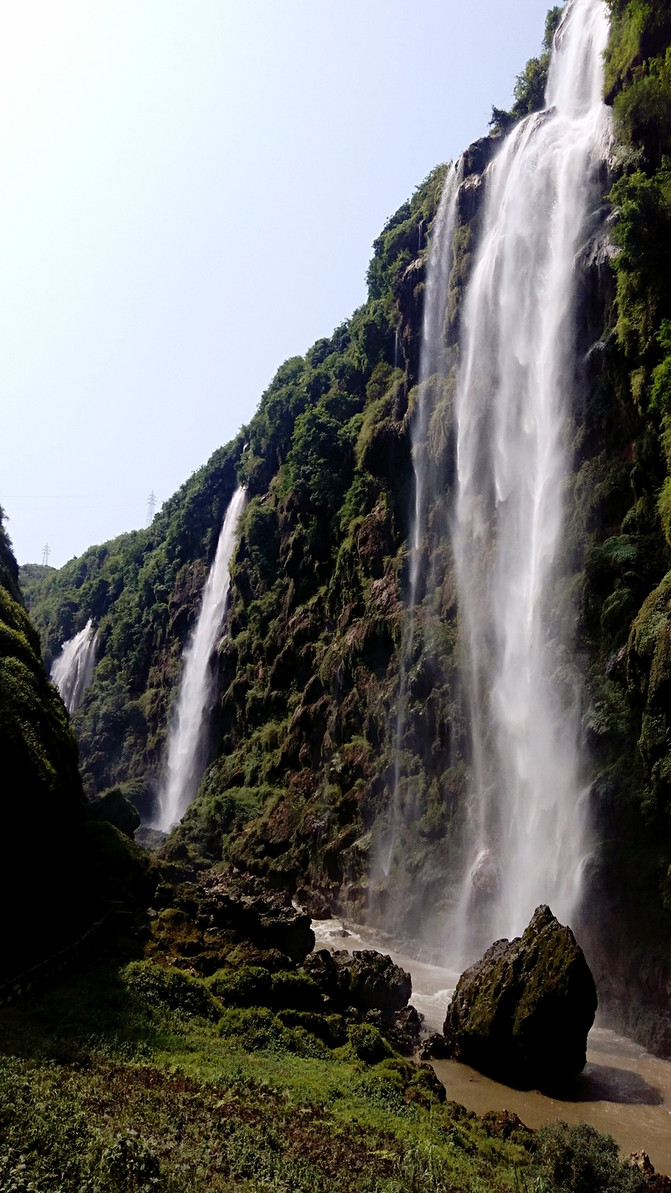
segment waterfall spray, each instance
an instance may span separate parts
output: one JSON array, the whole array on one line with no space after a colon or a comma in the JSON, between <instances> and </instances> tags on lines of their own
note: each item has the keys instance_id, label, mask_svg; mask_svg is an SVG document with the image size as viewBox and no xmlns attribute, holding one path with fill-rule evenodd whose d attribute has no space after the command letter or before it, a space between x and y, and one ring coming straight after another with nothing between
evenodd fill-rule
<instances>
[{"instance_id":1,"label":"waterfall spray","mask_svg":"<svg viewBox=\"0 0 671 1193\"><path fill-rule=\"evenodd\" d=\"M609 114L602 100L602 55L609 37L606 7L602 0L570 0L555 38L544 110L526 118L512 130L488 169L482 233L463 308L456 406L458 487L453 532L464 661L464 685L471 730L470 842L453 932L467 952L499 936L520 932L538 903L547 901L564 923L571 918L580 896L581 866L590 844L580 749L578 700L562 664L572 644L571 616L561 593L560 541L563 525L563 492L569 467L562 438L571 410L575 372L575 319L576 259L592 232L600 195L599 173L609 148Z\"/></svg>"},{"instance_id":2,"label":"waterfall spray","mask_svg":"<svg viewBox=\"0 0 671 1193\"><path fill-rule=\"evenodd\" d=\"M73 713L80 705L85 692L91 681L96 660L97 634L90 618L81 631L63 644L60 655L53 662L50 675L52 682L56 685L69 713Z\"/></svg>"},{"instance_id":3,"label":"waterfall spray","mask_svg":"<svg viewBox=\"0 0 671 1193\"><path fill-rule=\"evenodd\" d=\"M230 563L235 545L238 520L244 508L246 497L245 489L239 486L229 503L220 534L215 557L204 587L200 612L184 654L184 667L176 709L169 734L168 747L167 780L159 799L159 815L157 827L166 832L179 821L195 794L204 763L203 755L209 719L215 693L215 681L212 666L212 657L224 619L230 582Z\"/></svg>"}]
</instances>

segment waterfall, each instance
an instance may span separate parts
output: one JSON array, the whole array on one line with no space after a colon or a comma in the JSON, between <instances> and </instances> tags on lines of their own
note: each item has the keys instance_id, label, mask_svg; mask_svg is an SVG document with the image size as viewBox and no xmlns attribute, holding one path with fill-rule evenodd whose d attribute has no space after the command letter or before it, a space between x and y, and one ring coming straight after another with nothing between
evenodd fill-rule
<instances>
[{"instance_id":1,"label":"waterfall","mask_svg":"<svg viewBox=\"0 0 671 1193\"><path fill-rule=\"evenodd\" d=\"M420 369L418 395L411 425L412 458L414 479L414 497L410 541L408 603L408 617L402 642L394 737L393 781L388 823L379 843L374 877L388 877L401 826L415 811L402 790L402 765L403 743L408 711L408 684L414 649L421 562L426 528L428 499L435 497L435 479L426 448L427 436L435 395L429 384L430 377L445 370L443 335L447 309L449 281L453 254L452 244L461 171L458 162L448 167L431 233L427 262L420 356Z\"/></svg>"},{"instance_id":2,"label":"waterfall","mask_svg":"<svg viewBox=\"0 0 671 1193\"><path fill-rule=\"evenodd\" d=\"M471 730L471 776L467 853L453 931L467 952L500 936L521 932L538 902L548 902L563 922L570 921L580 898L582 864L591 847L584 772L580 754L579 702L571 675L572 620L562 581L560 554L568 460L564 442L574 394L576 370L576 259L594 231L603 181L598 178L610 144L609 114L602 101L602 55L608 40L607 6L600 0L570 0L554 40L544 111L528 116L510 132L486 173L486 197L478 248L464 302L456 399L458 480L452 532L459 600L464 692Z\"/></svg>"},{"instance_id":3,"label":"waterfall","mask_svg":"<svg viewBox=\"0 0 671 1193\"><path fill-rule=\"evenodd\" d=\"M51 681L56 685L69 713L72 714L80 705L85 691L91 681L96 659L97 636L90 618L81 631L63 644L60 655L53 662L50 674Z\"/></svg>"},{"instance_id":4,"label":"waterfall","mask_svg":"<svg viewBox=\"0 0 671 1193\"><path fill-rule=\"evenodd\" d=\"M237 524L247 497L243 487L238 487L232 497L224 518L213 563L204 586L200 612L184 653L184 666L177 704L168 739L167 779L159 798L158 828L166 832L179 821L193 798L202 774L207 729L215 695L215 678L212 666L212 657L224 619L230 582L229 567L236 541Z\"/></svg>"}]
</instances>

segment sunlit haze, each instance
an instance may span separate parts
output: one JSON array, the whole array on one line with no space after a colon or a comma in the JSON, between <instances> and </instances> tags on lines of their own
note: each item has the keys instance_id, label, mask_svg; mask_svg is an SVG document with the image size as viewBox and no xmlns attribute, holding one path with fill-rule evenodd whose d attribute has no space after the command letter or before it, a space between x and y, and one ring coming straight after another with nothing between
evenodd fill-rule
<instances>
[{"instance_id":1,"label":"sunlit haze","mask_svg":"<svg viewBox=\"0 0 671 1193\"><path fill-rule=\"evenodd\" d=\"M0 500L19 562L41 561L45 544L56 567L92 544L145 524L150 491L159 505L249 419L280 362L328 334L365 300L365 273L373 242L386 220L431 170L486 132L491 105L508 106L516 75L541 45L547 3L537 0L477 0L471 5L445 0L251 0L234 6L226 0L3 0L0 57L0 263L2 303Z\"/></svg>"}]
</instances>

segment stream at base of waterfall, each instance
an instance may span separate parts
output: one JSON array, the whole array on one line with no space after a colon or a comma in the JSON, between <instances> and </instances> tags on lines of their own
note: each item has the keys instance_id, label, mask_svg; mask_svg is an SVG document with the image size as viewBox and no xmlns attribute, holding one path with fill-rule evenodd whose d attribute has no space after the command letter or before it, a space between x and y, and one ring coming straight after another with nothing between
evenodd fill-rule
<instances>
[{"instance_id":1,"label":"stream at base of waterfall","mask_svg":"<svg viewBox=\"0 0 671 1193\"><path fill-rule=\"evenodd\" d=\"M446 1088L448 1098L479 1114L505 1109L518 1115L524 1124L533 1129L551 1121L586 1122L614 1137L624 1155L644 1149L658 1173L671 1173L671 1063L648 1054L641 1046L601 1025L598 1018L588 1037L587 1066L577 1081L573 1098L559 1099L534 1091L517 1090L499 1083L458 1062L440 1059L430 1062ZM411 973L413 990L410 1002L423 1015L426 1032L442 1031L446 1009L460 974L434 963L436 958L428 954L417 959L408 956L372 929L334 918L312 921L316 949L344 950L373 949L390 955L395 963Z\"/></svg>"}]
</instances>

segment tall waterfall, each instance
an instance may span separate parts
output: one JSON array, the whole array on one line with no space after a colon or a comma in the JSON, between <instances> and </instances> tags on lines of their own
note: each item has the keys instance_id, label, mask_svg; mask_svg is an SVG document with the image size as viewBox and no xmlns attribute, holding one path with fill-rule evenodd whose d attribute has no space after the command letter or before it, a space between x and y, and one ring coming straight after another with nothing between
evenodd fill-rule
<instances>
[{"instance_id":1,"label":"tall waterfall","mask_svg":"<svg viewBox=\"0 0 671 1193\"><path fill-rule=\"evenodd\" d=\"M244 487L238 487L229 503L219 537L216 553L204 587L200 612L184 653L184 665L177 705L169 735L168 746L167 779L159 800L159 814L157 827L166 832L179 821L193 798L202 773L206 735L215 692L215 684L212 657L224 619L230 582L229 567L236 541L237 523L245 505L246 495Z\"/></svg>"},{"instance_id":2,"label":"tall waterfall","mask_svg":"<svg viewBox=\"0 0 671 1193\"><path fill-rule=\"evenodd\" d=\"M560 553L568 463L564 441L574 393L576 366L576 259L591 235L600 197L599 172L609 147L609 117L602 100L602 56L609 33L604 0L570 0L554 40L544 111L529 116L511 131L487 172L482 232L463 308L456 403L458 488L454 512L453 541L459 597L465 695L471 727L471 788L467 856L454 930L466 950L522 930L538 902L548 902L562 921L570 920L580 895L582 864L591 844L580 746L578 701L566 664L572 641L571 617L562 593Z\"/></svg>"},{"instance_id":3,"label":"tall waterfall","mask_svg":"<svg viewBox=\"0 0 671 1193\"><path fill-rule=\"evenodd\" d=\"M60 655L53 662L50 674L51 681L56 685L69 713L73 713L80 705L85 691L91 681L96 659L97 633L93 627L92 619L89 619L84 628L77 634L63 644Z\"/></svg>"},{"instance_id":4,"label":"tall waterfall","mask_svg":"<svg viewBox=\"0 0 671 1193\"><path fill-rule=\"evenodd\" d=\"M403 791L401 771L403 740L408 711L408 679L413 656L420 584L422 545L425 534L428 502L435 494L435 481L426 446L429 425L434 406L435 391L430 387L430 379L442 369L444 361L443 332L447 308L449 282L452 263L456 205L461 172L458 161L448 168L430 237L427 263L420 360L420 380L417 403L412 417L411 432L414 490L409 565L408 617L402 644L395 726L393 787L388 824L379 844L376 868L379 876L388 877L401 824L415 812Z\"/></svg>"}]
</instances>

